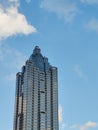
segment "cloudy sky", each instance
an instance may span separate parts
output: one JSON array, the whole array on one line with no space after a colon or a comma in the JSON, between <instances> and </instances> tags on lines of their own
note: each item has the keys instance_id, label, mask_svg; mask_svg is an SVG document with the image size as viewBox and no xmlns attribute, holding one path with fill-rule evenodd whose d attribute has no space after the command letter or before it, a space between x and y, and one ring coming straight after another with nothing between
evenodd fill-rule
<instances>
[{"instance_id":1,"label":"cloudy sky","mask_svg":"<svg viewBox=\"0 0 98 130\"><path fill-rule=\"evenodd\" d=\"M59 89L59 124L60 130L98 130L98 0L0 0L0 130L13 130L13 117L14 109L15 87L15 74L21 70L21 66L24 65L26 60L28 59L36 45L40 46L43 55L47 56L51 64L58 67Z\"/></svg>"}]
</instances>

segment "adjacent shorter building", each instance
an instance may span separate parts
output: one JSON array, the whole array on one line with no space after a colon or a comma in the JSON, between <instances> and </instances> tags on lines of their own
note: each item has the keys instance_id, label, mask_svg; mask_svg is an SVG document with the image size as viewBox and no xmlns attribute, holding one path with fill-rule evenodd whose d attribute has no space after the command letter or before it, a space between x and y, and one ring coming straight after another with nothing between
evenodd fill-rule
<instances>
[{"instance_id":1,"label":"adjacent shorter building","mask_svg":"<svg viewBox=\"0 0 98 130\"><path fill-rule=\"evenodd\" d=\"M58 86L57 67L50 65L47 58L42 56L40 48L37 45L34 49L33 53L27 61L26 60L25 66L22 67L22 72L18 72L16 76L16 91L15 102L14 121L14 126L13 130L59 130L58 123Z\"/></svg>"}]
</instances>

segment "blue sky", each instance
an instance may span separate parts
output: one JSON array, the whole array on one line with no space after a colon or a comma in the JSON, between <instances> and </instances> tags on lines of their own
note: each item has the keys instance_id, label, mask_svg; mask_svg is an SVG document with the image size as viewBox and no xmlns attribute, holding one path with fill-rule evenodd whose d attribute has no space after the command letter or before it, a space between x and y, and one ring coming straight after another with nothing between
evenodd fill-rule
<instances>
[{"instance_id":1,"label":"blue sky","mask_svg":"<svg viewBox=\"0 0 98 130\"><path fill-rule=\"evenodd\" d=\"M59 124L60 130L98 130L98 67L98 0L35 0L0 0L0 130L13 130L14 97L15 99L15 74L21 70L21 66L24 65L26 60L28 59L36 45L40 46L43 55L47 56L51 64L58 67L58 73L59 99Z\"/></svg>"}]
</instances>

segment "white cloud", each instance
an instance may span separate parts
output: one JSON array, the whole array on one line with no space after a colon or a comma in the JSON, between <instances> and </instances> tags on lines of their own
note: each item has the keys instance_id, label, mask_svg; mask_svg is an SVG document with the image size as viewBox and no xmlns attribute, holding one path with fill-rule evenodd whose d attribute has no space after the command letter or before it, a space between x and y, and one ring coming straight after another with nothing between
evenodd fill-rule
<instances>
[{"instance_id":1,"label":"white cloud","mask_svg":"<svg viewBox=\"0 0 98 130\"><path fill-rule=\"evenodd\" d=\"M24 0L28 3L30 3L32 1L30 0Z\"/></svg>"},{"instance_id":2,"label":"white cloud","mask_svg":"<svg viewBox=\"0 0 98 130\"><path fill-rule=\"evenodd\" d=\"M69 127L72 129L84 130L88 130L92 128L97 128L98 127L98 123L90 121L88 121L88 122L80 126L81 125L75 124Z\"/></svg>"},{"instance_id":3,"label":"white cloud","mask_svg":"<svg viewBox=\"0 0 98 130\"><path fill-rule=\"evenodd\" d=\"M62 128L62 130L66 128L67 126L68 125L63 122L63 110L61 105L59 105L58 113L59 121L59 126L61 130Z\"/></svg>"},{"instance_id":4,"label":"white cloud","mask_svg":"<svg viewBox=\"0 0 98 130\"><path fill-rule=\"evenodd\" d=\"M84 124L84 125L80 127L80 130L86 130L90 128L96 128L98 125L98 123L90 121Z\"/></svg>"},{"instance_id":5,"label":"white cloud","mask_svg":"<svg viewBox=\"0 0 98 130\"><path fill-rule=\"evenodd\" d=\"M9 2L18 2L20 0L9 0Z\"/></svg>"},{"instance_id":6,"label":"white cloud","mask_svg":"<svg viewBox=\"0 0 98 130\"><path fill-rule=\"evenodd\" d=\"M80 0L81 2L89 4L98 4L98 0Z\"/></svg>"},{"instance_id":7,"label":"white cloud","mask_svg":"<svg viewBox=\"0 0 98 130\"><path fill-rule=\"evenodd\" d=\"M17 7L12 6L6 9L6 10L2 7L0 7L0 39L10 37L8 36L12 36L18 34L22 34L27 35L33 32L36 32L36 30L32 25L28 24L28 23L25 16L23 14L19 13Z\"/></svg>"},{"instance_id":8,"label":"white cloud","mask_svg":"<svg viewBox=\"0 0 98 130\"><path fill-rule=\"evenodd\" d=\"M0 3L0 7L3 7L4 11L5 10L11 6L18 7L20 4L20 0L1 0Z\"/></svg>"},{"instance_id":9,"label":"white cloud","mask_svg":"<svg viewBox=\"0 0 98 130\"><path fill-rule=\"evenodd\" d=\"M75 129L79 127L77 126L79 125L75 124L70 127L71 129Z\"/></svg>"},{"instance_id":10,"label":"white cloud","mask_svg":"<svg viewBox=\"0 0 98 130\"><path fill-rule=\"evenodd\" d=\"M11 73L5 76L5 80L10 81L12 81L16 79L16 73Z\"/></svg>"},{"instance_id":11,"label":"white cloud","mask_svg":"<svg viewBox=\"0 0 98 130\"><path fill-rule=\"evenodd\" d=\"M0 76L4 81L8 82L15 81L16 77L16 73L20 71L21 71L21 67L25 64L25 62L27 59L27 57L23 54L17 50L13 48L11 48L7 46L6 46L3 44L1 44L0 47L0 68L1 68L0 72ZM2 74L3 72L3 76Z\"/></svg>"},{"instance_id":12,"label":"white cloud","mask_svg":"<svg viewBox=\"0 0 98 130\"><path fill-rule=\"evenodd\" d=\"M42 0L41 4L41 8L43 8L49 11L54 13L60 17L65 19L66 22L71 22L78 11L78 10L75 4L73 3L69 3L69 1L67 0Z\"/></svg>"},{"instance_id":13,"label":"white cloud","mask_svg":"<svg viewBox=\"0 0 98 130\"><path fill-rule=\"evenodd\" d=\"M58 109L59 119L59 123L62 123L63 118L62 115L62 107L63 106L59 105L59 111Z\"/></svg>"},{"instance_id":14,"label":"white cloud","mask_svg":"<svg viewBox=\"0 0 98 130\"><path fill-rule=\"evenodd\" d=\"M79 65L75 65L73 69L73 70L80 78L84 78L82 77L84 76L82 71Z\"/></svg>"},{"instance_id":15,"label":"white cloud","mask_svg":"<svg viewBox=\"0 0 98 130\"><path fill-rule=\"evenodd\" d=\"M93 31L98 32L98 20L95 18L91 19L85 26L85 28L89 30L89 31Z\"/></svg>"},{"instance_id":16,"label":"white cloud","mask_svg":"<svg viewBox=\"0 0 98 130\"><path fill-rule=\"evenodd\" d=\"M62 129L65 129L67 125L63 123L61 126Z\"/></svg>"},{"instance_id":17,"label":"white cloud","mask_svg":"<svg viewBox=\"0 0 98 130\"><path fill-rule=\"evenodd\" d=\"M0 45L0 60L1 64L0 62L1 66L2 66L6 68L7 69L8 68L12 70L14 69L14 73L15 71L16 70L20 70L21 67L25 62L27 58L26 56L25 56L20 52L15 49L11 48L6 46Z\"/></svg>"}]
</instances>

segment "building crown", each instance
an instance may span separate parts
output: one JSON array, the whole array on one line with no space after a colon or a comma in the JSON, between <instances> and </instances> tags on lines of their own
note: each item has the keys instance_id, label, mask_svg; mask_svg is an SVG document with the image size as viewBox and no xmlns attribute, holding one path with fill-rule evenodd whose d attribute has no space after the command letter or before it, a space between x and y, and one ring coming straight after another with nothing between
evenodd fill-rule
<instances>
[{"instance_id":1,"label":"building crown","mask_svg":"<svg viewBox=\"0 0 98 130\"><path fill-rule=\"evenodd\" d=\"M41 54L41 48L40 50L39 46L35 46L34 51L33 49L33 54Z\"/></svg>"}]
</instances>

